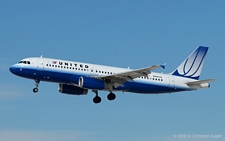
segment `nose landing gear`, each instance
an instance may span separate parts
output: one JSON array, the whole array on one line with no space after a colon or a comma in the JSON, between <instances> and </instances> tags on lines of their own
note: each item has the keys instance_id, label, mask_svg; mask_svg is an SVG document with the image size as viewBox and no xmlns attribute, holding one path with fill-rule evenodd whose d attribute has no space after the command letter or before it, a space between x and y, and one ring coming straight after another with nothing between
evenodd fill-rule
<instances>
[{"instance_id":1,"label":"nose landing gear","mask_svg":"<svg viewBox=\"0 0 225 141\"><path fill-rule=\"evenodd\" d=\"M41 80L35 80L35 84L36 86L33 90L34 93L37 93L38 92L38 88L40 81Z\"/></svg>"},{"instance_id":2,"label":"nose landing gear","mask_svg":"<svg viewBox=\"0 0 225 141\"><path fill-rule=\"evenodd\" d=\"M38 91L38 88L34 88L33 91L35 93L39 92Z\"/></svg>"}]
</instances>

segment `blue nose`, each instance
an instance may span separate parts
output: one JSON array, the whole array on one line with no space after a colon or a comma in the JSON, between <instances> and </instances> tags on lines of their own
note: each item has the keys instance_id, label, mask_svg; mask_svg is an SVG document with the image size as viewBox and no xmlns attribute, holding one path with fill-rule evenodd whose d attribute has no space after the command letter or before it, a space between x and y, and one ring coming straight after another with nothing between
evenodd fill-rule
<instances>
[{"instance_id":1,"label":"blue nose","mask_svg":"<svg viewBox=\"0 0 225 141\"><path fill-rule=\"evenodd\" d=\"M11 73L15 74L17 72L17 68L16 68L12 66L9 68L9 69Z\"/></svg>"}]
</instances>

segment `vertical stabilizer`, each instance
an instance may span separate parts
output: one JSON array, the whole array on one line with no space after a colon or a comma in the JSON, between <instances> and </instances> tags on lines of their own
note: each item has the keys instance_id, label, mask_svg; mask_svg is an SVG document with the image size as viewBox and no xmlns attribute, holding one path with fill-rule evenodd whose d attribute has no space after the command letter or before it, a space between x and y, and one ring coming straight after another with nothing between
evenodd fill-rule
<instances>
[{"instance_id":1,"label":"vertical stabilizer","mask_svg":"<svg viewBox=\"0 0 225 141\"><path fill-rule=\"evenodd\" d=\"M192 52L179 66L176 70L171 73L173 75L184 77L185 77L198 80L200 76L203 66L205 57L207 53L208 49L208 47L200 46Z\"/></svg>"}]
</instances>

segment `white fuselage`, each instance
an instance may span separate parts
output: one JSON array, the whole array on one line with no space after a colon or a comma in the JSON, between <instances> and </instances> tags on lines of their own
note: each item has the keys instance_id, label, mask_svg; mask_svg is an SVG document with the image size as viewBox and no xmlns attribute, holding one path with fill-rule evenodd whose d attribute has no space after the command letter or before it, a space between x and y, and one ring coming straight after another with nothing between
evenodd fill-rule
<instances>
[{"instance_id":1,"label":"white fuselage","mask_svg":"<svg viewBox=\"0 0 225 141\"><path fill-rule=\"evenodd\" d=\"M129 69L107 66L92 64L79 62L75 62L63 60L48 58L39 58L33 57L35 58L27 58L20 61L23 63L18 63L12 66L11 72L22 77L36 80L37 79L41 81L55 82L58 83L76 85L70 81L71 75L86 76L91 77L98 76L102 76L120 73L130 70ZM119 90L132 92L139 93L168 93L180 91L193 90L185 83L195 81L194 79L185 78L168 74L158 73L152 72L146 76L142 76L136 79L135 78L133 82L129 81L124 84L128 86L126 89L118 89L114 88L114 90ZM108 90L107 86L104 90Z\"/></svg>"}]
</instances>

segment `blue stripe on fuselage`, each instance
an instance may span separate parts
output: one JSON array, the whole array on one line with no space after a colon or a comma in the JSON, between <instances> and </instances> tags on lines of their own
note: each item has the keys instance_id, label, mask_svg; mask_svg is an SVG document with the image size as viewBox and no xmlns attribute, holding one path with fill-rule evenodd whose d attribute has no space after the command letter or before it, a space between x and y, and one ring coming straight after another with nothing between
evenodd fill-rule
<instances>
[{"instance_id":1,"label":"blue stripe on fuselage","mask_svg":"<svg viewBox=\"0 0 225 141\"><path fill-rule=\"evenodd\" d=\"M85 76L90 76L88 72L85 73L85 72L64 71L60 69L50 69L44 70L46 69L38 70L36 69L38 68L26 67L11 67L10 70L13 73L21 77L32 79L37 79L41 81L53 82L58 83L71 83L70 79L72 75ZM130 89L126 89L125 91L137 93L162 93L166 93L175 92L184 91L187 89L181 88L175 88L168 85L169 84L157 83L157 84L153 82L149 81L135 79L134 82L128 81L123 84L129 88ZM123 90L122 87L123 86L121 86L113 90Z\"/></svg>"},{"instance_id":2,"label":"blue stripe on fuselage","mask_svg":"<svg viewBox=\"0 0 225 141\"><path fill-rule=\"evenodd\" d=\"M126 91L137 93L148 94L168 93L174 92L185 91L185 89L177 88L175 88L163 85L157 84L157 85L153 83L149 83L133 82L125 82L124 84L128 86L129 86L130 89Z\"/></svg>"}]
</instances>

